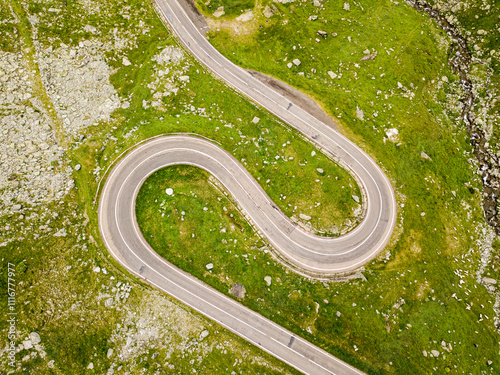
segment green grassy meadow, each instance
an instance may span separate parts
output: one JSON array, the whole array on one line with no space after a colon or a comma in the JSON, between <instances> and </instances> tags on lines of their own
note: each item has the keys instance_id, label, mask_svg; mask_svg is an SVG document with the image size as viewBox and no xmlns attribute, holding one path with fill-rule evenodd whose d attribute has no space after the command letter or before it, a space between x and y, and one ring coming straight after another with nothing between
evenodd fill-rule
<instances>
[{"instance_id":1,"label":"green grassy meadow","mask_svg":"<svg viewBox=\"0 0 500 375\"><path fill-rule=\"evenodd\" d=\"M427 17L404 4L382 1L351 3L349 11L343 9L343 1L326 2L319 8L309 3L259 3L253 9L257 15L255 32L238 34L222 27L209 33L211 43L238 65L269 74L295 86L316 99L328 113L341 121L344 133L359 144L381 164L394 184L400 209L398 224L391 243L378 259L365 267L366 282L359 279L344 283L322 283L304 279L288 271L260 250L265 244L250 232L241 216L215 208L197 186L209 177L199 171L186 169L159 171L146 182L139 197L137 210L143 232L155 249L169 260L227 294L233 282L244 284L248 294L243 303L369 373L496 373L498 353L498 337L493 320L494 297L477 280L481 254L490 247L481 209L481 183L469 161L472 157L466 131L457 118L460 109L451 105L460 98L456 77L447 64L448 39ZM202 229L205 215L188 215L181 222L178 211L184 204L194 213L206 206L212 210L206 230ZM180 194L170 202L163 192L169 186L177 186ZM271 18L266 19L260 13L266 4L278 8ZM399 130L398 140L392 143L385 133L394 127ZM215 190L209 194L214 205L227 199ZM218 221L224 227L238 227L229 234L216 232ZM199 6L208 15L224 3ZM286 67L296 57L302 62L299 66ZM375 59L360 61L363 57L376 51ZM272 276L271 286L265 285L264 276ZM355 114L358 108L364 112L363 121ZM210 273L204 266L214 262L214 268ZM182 178L182 173L192 176L189 183ZM317 30L328 32L326 38L318 35ZM333 71L339 78L332 79L327 71ZM421 151L430 156L431 160L421 158ZM432 358L431 350L438 350L439 356ZM230 222L226 212L234 214Z\"/></svg>"}]
</instances>

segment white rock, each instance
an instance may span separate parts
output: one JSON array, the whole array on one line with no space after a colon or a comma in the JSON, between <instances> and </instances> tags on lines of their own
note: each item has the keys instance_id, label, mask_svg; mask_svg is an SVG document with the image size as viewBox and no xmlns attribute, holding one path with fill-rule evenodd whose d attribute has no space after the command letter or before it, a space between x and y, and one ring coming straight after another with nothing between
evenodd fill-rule
<instances>
[{"instance_id":1,"label":"white rock","mask_svg":"<svg viewBox=\"0 0 500 375\"><path fill-rule=\"evenodd\" d=\"M181 75L183 76L179 76L179 81L184 82L189 82L190 78L190 77L186 75Z\"/></svg>"},{"instance_id":2,"label":"white rock","mask_svg":"<svg viewBox=\"0 0 500 375\"><path fill-rule=\"evenodd\" d=\"M258 117L254 117L252 120L253 123L256 124L260 121L260 118Z\"/></svg>"},{"instance_id":3,"label":"white rock","mask_svg":"<svg viewBox=\"0 0 500 375\"><path fill-rule=\"evenodd\" d=\"M267 18L271 18L276 10L275 6L271 7L268 5L266 5L263 11L263 15Z\"/></svg>"},{"instance_id":4,"label":"white rock","mask_svg":"<svg viewBox=\"0 0 500 375\"><path fill-rule=\"evenodd\" d=\"M110 358L111 357L113 353L113 349L111 348L109 348L107 352L107 358Z\"/></svg>"},{"instance_id":5,"label":"white rock","mask_svg":"<svg viewBox=\"0 0 500 375\"><path fill-rule=\"evenodd\" d=\"M344 10L349 11L350 9L350 4L346 2L344 2L343 7Z\"/></svg>"},{"instance_id":6,"label":"white rock","mask_svg":"<svg viewBox=\"0 0 500 375\"><path fill-rule=\"evenodd\" d=\"M252 10L248 10L236 18L236 20L241 22L245 22L249 21L253 19L253 14Z\"/></svg>"},{"instance_id":7,"label":"white rock","mask_svg":"<svg viewBox=\"0 0 500 375\"><path fill-rule=\"evenodd\" d=\"M167 188L165 191L166 194L170 196L174 193L172 192L174 192L172 188Z\"/></svg>"},{"instance_id":8,"label":"white rock","mask_svg":"<svg viewBox=\"0 0 500 375\"><path fill-rule=\"evenodd\" d=\"M12 212L19 212L21 210L22 206L20 204L16 204L12 206L11 209Z\"/></svg>"},{"instance_id":9,"label":"white rock","mask_svg":"<svg viewBox=\"0 0 500 375\"><path fill-rule=\"evenodd\" d=\"M27 341L23 341L23 345L25 350L29 350L29 349L33 348L32 341L30 340L25 340Z\"/></svg>"},{"instance_id":10,"label":"white rock","mask_svg":"<svg viewBox=\"0 0 500 375\"><path fill-rule=\"evenodd\" d=\"M483 277L482 279L483 283L487 284L494 285L497 283L497 280L492 278L487 277Z\"/></svg>"},{"instance_id":11,"label":"white rock","mask_svg":"<svg viewBox=\"0 0 500 375\"><path fill-rule=\"evenodd\" d=\"M432 161L431 157L428 155L423 151L421 151L420 156L423 159L427 160Z\"/></svg>"},{"instance_id":12,"label":"white rock","mask_svg":"<svg viewBox=\"0 0 500 375\"><path fill-rule=\"evenodd\" d=\"M438 357L440 354L440 352L436 350L431 350L431 353L433 357Z\"/></svg>"},{"instance_id":13,"label":"white rock","mask_svg":"<svg viewBox=\"0 0 500 375\"><path fill-rule=\"evenodd\" d=\"M340 317L341 316L341 312L339 311L337 311L336 314L337 317Z\"/></svg>"},{"instance_id":14,"label":"white rock","mask_svg":"<svg viewBox=\"0 0 500 375\"><path fill-rule=\"evenodd\" d=\"M213 269L214 267L213 263L209 263L206 265L206 269L209 270Z\"/></svg>"},{"instance_id":15,"label":"white rock","mask_svg":"<svg viewBox=\"0 0 500 375\"><path fill-rule=\"evenodd\" d=\"M398 142L398 137L399 133L398 129L394 128L389 128L391 129L386 129L386 131L385 132L389 140L394 143Z\"/></svg>"},{"instance_id":16,"label":"white rock","mask_svg":"<svg viewBox=\"0 0 500 375\"><path fill-rule=\"evenodd\" d=\"M33 345L36 345L40 343L41 341L40 335L36 332L31 332L30 334L30 338Z\"/></svg>"},{"instance_id":17,"label":"white rock","mask_svg":"<svg viewBox=\"0 0 500 375\"><path fill-rule=\"evenodd\" d=\"M426 350L423 350L423 356L426 357L428 356L428 354Z\"/></svg>"},{"instance_id":18,"label":"white rock","mask_svg":"<svg viewBox=\"0 0 500 375\"><path fill-rule=\"evenodd\" d=\"M325 171L321 168L318 168L316 169L318 173L323 174L324 172Z\"/></svg>"},{"instance_id":19,"label":"white rock","mask_svg":"<svg viewBox=\"0 0 500 375\"><path fill-rule=\"evenodd\" d=\"M209 331L207 330L203 330L200 334L200 338L202 339L206 338L209 334Z\"/></svg>"},{"instance_id":20,"label":"white rock","mask_svg":"<svg viewBox=\"0 0 500 375\"><path fill-rule=\"evenodd\" d=\"M315 156L316 154L317 153L313 150L311 153L311 156Z\"/></svg>"},{"instance_id":21,"label":"white rock","mask_svg":"<svg viewBox=\"0 0 500 375\"><path fill-rule=\"evenodd\" d=\"M311 219L311 217L307 215L300 213L302 214L299 214L300 219L305 220L307 221Z\"/></svg>"},{"instance_id":22,"label":"white rock","mask_svg":"<svg viewBox=\"0 0 500 375\"><path fill-rule=\"evenodd\" d=\"M123 57L122 62L122 63L124 66L128 66L132 65L130 61L129 61L127 57Z\"/></svg>"},{"instance_id":23,"label":"white rock","mask_svg":"<svg viewBox=\"0 0 500 375\"><path fill-rule=\"evenodd\" d=\"M97 267L94 267L93 271L97 273L98 273L102 270L101 269L99 266L95 266Z\"/></svg>"},{"instance_id":24,"label":"white rock","mask_svg":"<svg viewBox=\"0 0 500 375\"><path fill-rule=\"evenodd\" d=\"M75 171L79 171L81 168L81 164L76 164L78 165L75 165L74 169Z\"/></svg>"},{"instance_id":25,"label":"white rock","mask_svg":"<svg viewBox=\"0 0 500 375\"><path fill-rule=\"evenodd\" d=\"M287 62L287 67L290 68L292 68L293 65L290 61L288 64Z\"/></svg>"},{"instance_id":26,"label":"white rock","mask_svg":"<svg viewBox=\"0 0 500 375\"><path fill-rule=\"evenodd\" d=\"M360 203L360 199L357 195L353 195L351 196L354 201L359 204Z\"/></svg>"},{"instance_id":27,"label":"white rock","mask_svg":"<svg viewBox=\"0 0 500 375\"><path fill-rule=\"evenodd\" d=\"M218 7L216 11L213 14L214 17L219 18L224 15L225 15L224 6L219 6L221 7Z\"/></svg>"},{"instance_id":28,"label":"white rock","mask_svg":"<svg viewBox=\"0 0 500 375\"><path fill-rule=\"evenodd\" d=\"M265 276L264 279L268 287L269 285L270 287L272 280L273 279L269 276Z\"/></svg>"},{"instance_id":29,"label":"white rock","mask_svg":"<svg viewBox=\"0 0 500 375\"><path fill-rule=\"evenodd\" d=\"M302 62L298 59L294 59L292 60L293 64L296 64L294 65L299 66L301 63Z\"/></svg>"},{"instance_id":30,"label":"white rock","mask_svg":"<svg viewBox=\"0 0 500 375\"><path fill-rule=\"evenodd\" d=\"M363 110L362 110L358 108L356 110L356 117L361 120L364 120L364 114Z\"/></svg>"},{"instance_id":31,"label":"white rock","mask_svg":"<svg viewBox=\"0 0 500 375\"><path fill-rule=\"evenodd\" d=\"M94 367L93 363L91 361L87 367L87 369L93 369Z\"/></svg>"},{"instance_id":32,"label":"white rock","mask_svg":"<svg viewBox=\"0 0 500 375\"><path fill-rule=\"evenodd\" d=\"M335 79L339 76L337 74L332 71L328 71L327 73L330 77L331 79Z\"/></svg>"},{"instance_id":33,"label":"white rock","mask_svg":"<svg viewBox=\"0 0 500 375\"><path fill-rule=\"evenodd\" d=\"M62 228L54 234L54 237L65 237L67 234L66 229L64 228Z\"/></svg>"}]
</instances>

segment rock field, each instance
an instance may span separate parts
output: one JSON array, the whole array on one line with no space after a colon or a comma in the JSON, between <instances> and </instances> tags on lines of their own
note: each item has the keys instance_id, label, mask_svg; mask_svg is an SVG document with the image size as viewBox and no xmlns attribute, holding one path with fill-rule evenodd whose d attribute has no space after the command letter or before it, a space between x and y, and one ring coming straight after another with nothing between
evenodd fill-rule
<instances>
[{"instance_id":1,"label":"rock field","mask_svg":"<svg viewBox=\"0 0 500 375\"><path fill-rule=\"evenodd\" d=\"M59 199L67 193L74 185L71 175L71 168L62 168L62 160L65 150L57 144L50 120L41 101L33 95L32 83L33 78L23 61L21 54L0 52L0 106L3 115L0 118L0 216L12 211L22 211L25 205L35 205L41 202Z\"/></svg>"},{"instance_id":2,"label":"rock field","mask_svg":"<svg viewBox=\"0 0 500 375\"><path fill-rule=\"evenodd\" d=\"M72 138L78 137L84 129L92 125L97 125L99 121L109 121L111 113L121 105L120 101L114 88L109 81L111 70L104 60L103 45L100 41L85 40L80 42L75 48L71 48L63 43L55 50L51 47L38 52L38 62L43 83L58 115L62 120L65 135Z\"/></svg>"}]
</instances>

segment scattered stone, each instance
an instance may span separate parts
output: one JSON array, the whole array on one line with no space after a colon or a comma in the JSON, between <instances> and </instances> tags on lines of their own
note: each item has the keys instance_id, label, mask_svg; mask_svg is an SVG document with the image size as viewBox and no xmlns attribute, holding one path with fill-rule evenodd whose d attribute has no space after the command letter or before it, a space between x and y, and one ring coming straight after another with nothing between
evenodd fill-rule
<instances>
[{"instance_id":1,"label":"scattered stone","mask_svg":"<svg viewBox=\"0 0 500 375\"><path fill-rule=\"evenodd\" d=\"M321 174L325 173L323 172L325 171L321 168L317 168L316 171Z\"/></svg>"},{"instance_id":2,"label":"scattered stone","mask_svg":"<svg viewBox=\"0 0 500 375\"><path fill-rule=\"evenodd\" d=\"M179 76L179 81L184 82L188 82L190 81L190 77L187 75L181 75L183 76Z\"/></svg>"},{"instance_id":3,"label":"scattered stone","mask_svg":"<svg viewBox=\"0 0 500 375\"><path fill-rule=\"evenodd\" d=\"M18 212L22 209L22 205L18 204L16 204L12 206L11 209L12 212Z\"/></svg>"},{"instance_id":4,"label":"scattered stone","mask_svg":"<svg viewBox=\"0 0 500 375\"><path fill-rule=\"evenodd\" d=\"M213 263L209 263L206 265L206 269L209 270L213 269L214 267Z\"/></svg>"},{"instance_id":5,"label":"scattered stone","mask_svg":"<svg viewBox=\"0 0 500 375\"><path fill-rule=\"evenodd\" d=\"M74 168L75 171L79 171L81 168L81 164L76 164Z\"/></svg>"},{"instance_id":6,"label":"scattered stone","mask_svg":"<svg viewBox=\"0 0 500 375\"><path fill-rule=\"evenodd\" d=\"M359 204L360 203L360 199L357 195L353 195L351 196L354 201Z\"/></svg>"},{"instance_id":7,"label":"scattered stone","mask_svg":"<svg viewBox=\"0 0 500 375\"><path fill-rule=\"evenodd\" d=\"M292 60L293 64L296 64L294 65L299 66L301 63L302 62L298 59L294 59Z\"/></svg>"},{"instance_id":8,"label":"scattered stone","mask_svg":"<svg viewBox=\"0 0 500 375\"><path fill-rule=\"evenodd\" d=\"M106 308L107 307L111 307L112 306L114 301L113 298L109 298L107 299L106 299L104 304Z\"/></svg>"},{"instance_id":9,"label":"scattered stone","mask_svg":"<svg viewBox=\"0 0 500 375\"><path fill-rule=\"evenodd\" d=\"M92 40L84 40L79 43L78 50L73 49L62 43L59 48L51 53L38 53L37 58L42 82L57 114L62 121L62 125L65 135L75 138L79 137L82 131L100 121L109 121L114 110L122 105L117 92L109 80L112 73L112 68L106 64L105 52L102 48L98 48ZM128 60L124 57L122 61L124 66Z\"/></svg>"},{"instance_id":10,"label":"scattered stone","mask_svg":"<svg viewBox=\"0 0 500 375\"><path fill-rule=\"evenodd\" d=\"M256 124L260 121L260 118L258 117L254 117L252 120L253 123Z\"/></svg>"},{"instance_id":11,"label":"scattered stone","mask_svg":"<svg viewBox=\"0 0 500 375\"><path fill-rule=\"evenodd\" d=\"M31 332L30 334L30 338L33 345L36 345L40 343L41 342L41 338L39 334L36 332Z\"/></svg>"},{"instance_id":12,"label":"scattered stone","mask_svg":"<svg viewBox=\"0 0 500 375\"><path fill-rule=\"evenodd\" d=\"M327 71L327 73L330 77L331 79L335 79L339 76L337 74L332 71Z\"/></svg>"},{"instance_id":13,"label":"scattered stone","mask_svg":"<svg viewBox=\"0 0 500 375\"><path fill-rule=\"evenodd\" d=\"M318 36L320 36L326 38L327 36L327 32L320 30L317 31Z\"/></svg>"},{"instance_id":14,"label":"scattered stone","mask_svg":"<svg viewBox=\"0 0 500 375\"><path fill-rule=\"evenodd\" d=\"M200 339L204 339L205 338L209 335L209 331L207 330L203 330L200 334Z\"/></svg>"},{"instance_id":15,"label":"scattered stone","mask_svg":"<svg viewBox=\"0 0 500 375\"><path fill-rule=\"evenodd\" d=\"M128 58L127 57L123 57L122 62L122 63L124 66L128 66L132 65Z\"/></svg>"},{"instance_id":16,"label":"scattered stone","mask_svg":"<svg viewBox=\"0 0 500 375\"><path fill-rule=\"evenodd\" d=\"M428 354L426 350L423 350L423 356L426 357L428 356Z\"/></svg>"},{"instance_id":17,"label":"scattered stone","mask_svg":"<svg viewBox=\"0 0 500 375\"><path fill-rule=\"evenodd\" d=\"M236 18L237 21L243 22L247 22L253 19L253 14L252 10L248 10Z\"/></svg>"},{"instance_id":18,"label":"scattered stone","mask_svg":"<svg viewBox=\"0 0 500 375\"><path fill-rule=\"evenodd\" d=\"M246 289L245 288L242 284L238 283L234 283L232 289L231 287L230 293L237 297L238 298L244 299L246 293Z\"/></svg>"},{"instance_id":19,"label":"scattered stone","mask_svg":"<svg viewBox=\"0 0 500 375\"><path fill-rule=\"evenodd\" d=\"M91 361L87 367L87 369L93 369L94 367L93 361L92 363Z\"/></svg>"},{"instance_id":20,"label":"scattered stone","mask_svg":"<svg viewBox=\"0 0 500 375\"><path fill-rule=\"evenodd\" d=\"M273 4L272 6L266 5L264 9L263 14L266 18L271 18L276 11L277 11L277 9Z\"/></svg>"},{"instance_id":21,"label":"scattered stone","mask_svg":"<svg viewBox=\"0 0 500 375\"><path fill-rule=\"evenodd\" d=\"M420 156L423 159L427 160L432 161L431 157L428 155L423 151L421 151Z\"/></svg>"},{"instance_id":22,"label":"scattered stone","mask_svg":"<svg viewBox=\"0 0 500 375\"><path fill-rule=\"evenodd\" d=\"M322 4L321 3L319 0L313 0L313 6L317 7L321 7Z\"/></svg>"},{"instance_id":23,"label":"scattered stone","mask_svg":"<svg viewBox=\"0 0 500 375\"><path fill-rule=\"evenodd\" d=\"M219 6L221 7L218 7L216 11L213 14L213 15L215 18L219 18L224 15L225 15L224 6Z\"/></svg>"},{"instance_id":24,"label":"scattered stone","mask_svg":"<svg viewBox=\"0 0 500 375\"><path fill-rule=\"evenodd\" d=\"M102 269L98 266L97 266L93 268L93 271L97 273L99 273L101 270Z\"/></svg>"},{"instance_id":25,"label":"scattered stone","mask_svg":"<svg viewBox=\"0 0 500 375\"><path fill-rule=\"evenodd\" d=\"M67 236L67 233L65 228L61 228L61 229L57 231L54 235L54 237L63 237Z\"/></svg>"},{"instance_id":26,"label":"scattered stone","mask_svg":"<svg viewBox=\"0 0 500 375\"><path fill-rule=\"evenodd\" d=\"M341 316L341 312L339 311L337 311L336 314L337 317L340 317Z\"/></svg>"},{"instance_id":27,"label":"scattered stone","mask_svg":"<svg viewBox=\"0 0 500 375\"><path fill-rule=\"evenodd\" d=\"M497 282L497 280L492 278L487 277L483 277L482 279L483 283L491 285L495 285Z\"/></svg>"},{"instance_id":28,"label":"scattered stone","mask_svg":"<svg viewBox=\"0 0 500 375\"><path fill-rule=\"evenodd\" d=\"M173 193L175 191L171 188L167 188L165 191L167 195L171 196Z\"/></svg>"},{"instance_id":29,"label":"scattered stone","mask_svg":"<svg viewBox=\"0 0 500 375\"><path fill-rule=\"evenodd\" d=\"M391 142L396 143L399 139L399 133L398 129L394 128L389 128L391 129L386 129L386 131L385 132L388 138Z\"/></svg>"},{"instance_id":30,"label":"scattered stone","mask_svg":"<svg viewBox=\"0 0 500 375\"><path fill-rule=\"evenodd\" d=\"M287 62L287 67L290 68L292 68L293 65L290 61L288 64Z\"/></svg>"},{"instance_id":31,"label":"scattered stone","mask_svg":"<svg viewBox=\"0 0 500 375\"><path fill-rule=\"evenodd\" d=\"M377 55L377 51L376 51L372 53L364 56L361 59L361 61L374 60Z\"/></svg>"},{"instance_id":32,"label":"scattered stone","mask_svg":"<svg viewBox=\"0 0 500 375\"><path fill-rule=\"evenodd\" d=\"M107 352L107 358L110 358L112 356L113 352L113 348L109 348Z\"/></svg>"},{"instance_id":33,"label":"scattered stone","mask_svg":"<svg viewBox=\"0 0 500 375\"><path fill-rule=\"evenodd\" d=\"M152 59L152 60L157 62L158 64L165 65L170 63L177 64L183 60L184 60L184 54L182 50L173 46L166 46L160 53L159 55L155 55Z\"/></svg>"},{"instance_id":34,"label":"scattered stone","mask_svg":"<svg viewBox=\"0 0 500 375\"><path fill-rule=\"evenodd\" d=\"M27 341L23 341L23 345L25 350L29 350L29 349L33 348L33 345L31 340L25 340Z\"/></svg>"},{"instance_id":35,"label":"scattered stone","mask_svg":"<svg viewBox=\"0 0 500 375\"><path fill-rule=\"evenodd\" d=\"M361 120L364 120L364 114L363 110L362 110L357 107L356 112L356 117Z\"/></svg>"},{"instance_id":36,"label":"scattered stone","mask_svg":"<svg viewBox=\"0 0 500 375\"><path fill-rule=\"evenodd\" d=\"M273 279L269 276L265 276L264 279L268 287L269 285L270 287L272 280Z\"/></svg>"},{"instance_id":37,"label":"scattered stone","mask_svg":"<svg viewBox=\"0 0 500 375\"><path fill-rule=\"evenodd\" d=\"M436 350L431 350L431 353L433 357L438 357L440 354L440 352Z\"/></svg>"},{"instance_id":38,"label":"scattered stone","mask_svg":"<svg viewBox=\"0 0 500 375\"><path fill-rule=\"evenodd\" d=\"M311 219L311 216L306 215L301 213L300 215L299 213L299 218L303 220L308 221Z\"/></svg>"},{"instance_id":39,"label":"scattered stone","mask_svg":"<svg viewBox=\"0 0 500 375\"><path fill-rule=\"evenodd\" d=\"M344 2L343 7L344 10L349 11L350 11L350 4L348 2Z\"/></svg>"},{"instance_id":40,"label":"scattered stone","mask_svg":"<svg viewBox=\"0 0 500 375\"><path fill-rule=\"evenodd\" d=\"M488 360L487 363L488 366L490 366L494 363L493 362L492 360Z\"/></svg>"},{"instance_id":41,"label":"scattered stone","mask_svg":"<svg viewBox=\"0 0 500 375\"><path fill-rule=\"evenodd\" d=\"M311 151L311 155L312 157L316 155L316 153L313 149L313 151Z\"/></svg>"}]
</instances>

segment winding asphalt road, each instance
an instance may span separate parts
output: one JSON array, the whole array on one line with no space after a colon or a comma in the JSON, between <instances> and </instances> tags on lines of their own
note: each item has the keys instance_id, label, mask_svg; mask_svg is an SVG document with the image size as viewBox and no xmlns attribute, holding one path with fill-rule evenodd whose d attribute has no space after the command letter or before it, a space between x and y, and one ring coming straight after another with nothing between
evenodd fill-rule
<instances>
[{"instance_id":1,"label":"winding asphalt road","mask_svg":"<svg viewBox=\"0 0 500 375\"><path fill-rule=\"evenodd\" d=\"M273 355L306 374L361 374L361 372L213 289L159 257L144 239L137 225L135 213L135 200L141 185L150 174L159 169L173 164L189 164L205 169L216 177L236 200L248 217L270 242L283 259L293 267L314 277L321 278L335 273L351 271L373 259L386 245L392 233L396 218L396 205L393 190L387 178L374 161L358 147L336 131L299 108L226 59L207 42L175 0L157 0L157 5L177 35L194 56L225 81L302 133L321 149L347 168L357 179L364 193L365 216L361 224L352 232L339 238L322 238L307 233L294 225L274 204L260 186L237 160L213 142L197 137L182 135L155 138L135 148L116 164L104 185L99 204L99 226L104 243L112 255L123 267Z\"/></svg>"}]
</instances>

